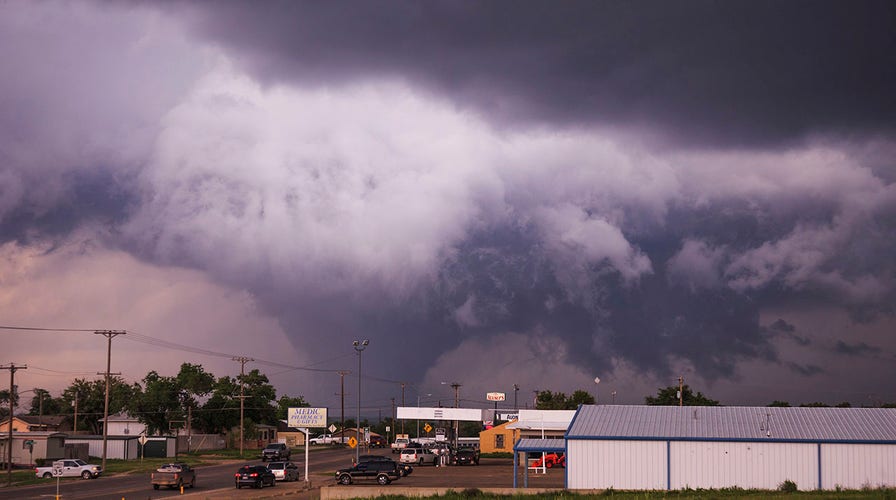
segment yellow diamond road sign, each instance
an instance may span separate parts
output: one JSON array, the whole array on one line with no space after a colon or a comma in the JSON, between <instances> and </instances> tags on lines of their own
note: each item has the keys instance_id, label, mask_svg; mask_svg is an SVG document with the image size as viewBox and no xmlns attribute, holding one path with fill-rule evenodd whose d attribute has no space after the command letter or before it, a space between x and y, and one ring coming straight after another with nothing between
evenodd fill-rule
<instances>
[{"instance_id":1,"label":"yellow diamond road sign","mask_svg":"<svg viewBox=\"0 0 896 500\"><path fill-rule=\"evenodd\" d=\"M431 424L426 423L424 427L425 432L427 432L427 433L431 432L432 428L430 425Z\"/></svg>"},{"instance_id":2,"label":"yellow diamond road sign","mask_svg":"<svg viewBox=\"0 0 896 500\"><path fill-rule=\"evenodd\" d=\"M355 448L357 446L358 442L356 438L354 437L350 437L348 441L348 443L351 448Z\"/></svg>"}]
</instances>

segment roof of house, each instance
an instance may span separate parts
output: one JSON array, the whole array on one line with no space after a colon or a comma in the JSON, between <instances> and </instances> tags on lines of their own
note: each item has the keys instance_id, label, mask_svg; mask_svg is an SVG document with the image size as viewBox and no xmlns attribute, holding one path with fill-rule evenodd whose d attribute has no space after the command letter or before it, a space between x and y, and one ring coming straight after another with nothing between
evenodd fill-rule
<instances>
[{"instance_id":1,"label":"roof of house","mask_svg":"<svg viewBox=\"0 0 896 500\"><path fill-rule=\"evenodd\" d=\"M15 418L32 425L57 426L61 424L66 418L65 416L57 415L46 415L42 416L34 415L17 415Z\"/></svg>"},{"instance_id":2,"label":"roof of house","mask_svg":"<svg viewBox=\"0 0 896 500\"><path fill-rule=\"evenodd\" d=\"M660 406L583 405L578 411L566 434L567 439L641 439L765 441L858 442L884 442L896 444L896 409L868 408L751 407Z\"/></svg>"}]
</instances>

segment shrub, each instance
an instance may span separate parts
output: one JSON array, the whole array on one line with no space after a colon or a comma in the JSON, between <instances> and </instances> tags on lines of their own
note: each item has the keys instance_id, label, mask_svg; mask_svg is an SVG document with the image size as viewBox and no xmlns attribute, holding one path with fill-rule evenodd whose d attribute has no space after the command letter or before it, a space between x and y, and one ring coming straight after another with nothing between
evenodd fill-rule
<instances>
[{"instance_id":1,"label":"shrub","mask_svg":"<svg viewBox=\"0 0 896 500\"><path fill-rule=\"evenodd\" d=\"M778 490L786 493L790 493L797 492L798 488L796 483L788 479L783 482L779 485Z\"/></svg>"}]
</instances>

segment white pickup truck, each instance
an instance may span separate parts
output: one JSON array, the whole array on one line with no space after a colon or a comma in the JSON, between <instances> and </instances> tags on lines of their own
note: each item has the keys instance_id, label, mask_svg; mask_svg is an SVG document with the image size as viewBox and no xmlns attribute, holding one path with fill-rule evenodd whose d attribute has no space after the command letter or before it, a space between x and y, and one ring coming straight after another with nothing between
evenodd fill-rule
<instances>
[{"instance_id":1,"label":"white pickup truck","mask_svg":"<svg viewBox=\"0 0 896 500\"><path fill-rule=\"evenodd\" d=\"M393 454L400 453L402 449L406 448L410 441L408 434L397 434L394 442L390 446Z\"/></svg>"},{"instance_id":2,"label":"white pickup truck","mask_svg":"<svg viewBox=\"0 0 896 500\"><path fill-rule=\"evenodd\" d=\"M63 460L54 461L52 467L39 467L35 468L35 472L36 476L41 478L62 477L80 477L84 479L94 479L100 476L102 472L102 468L100 466L89 464L79 459L67 459Z\"/></svg>"},{"instance_id":3,"label":"white pickup truck","mask_svg":"<svg viewBox=\"0 0 896 500\"><path fill-rule=\"evenodd\" d=\"M309 439L309 443L313 445L332 444L338 442L338 438L334 438L333 434L322 434Z\"/></svg>"}]
</instances>

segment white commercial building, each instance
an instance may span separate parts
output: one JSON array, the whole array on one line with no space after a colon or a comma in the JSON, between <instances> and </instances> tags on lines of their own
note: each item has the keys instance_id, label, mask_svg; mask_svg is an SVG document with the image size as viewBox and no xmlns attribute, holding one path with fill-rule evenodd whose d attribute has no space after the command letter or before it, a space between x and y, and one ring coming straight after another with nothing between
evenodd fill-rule
<instances>
[{"instance_id":1,"label":"white commercial building","mask_svg":"<svg viewBox=\"0 0 896 500\"><path fill-rule=\"evenodd\" d=\"M785 481L793 481L800 490L896 487L896 409L857 408L724 407L609 406L581 406L566 433L567 463L567 489L674 490L689 488L715 488L776 489Z\"/></svg>"}]
</instances>

